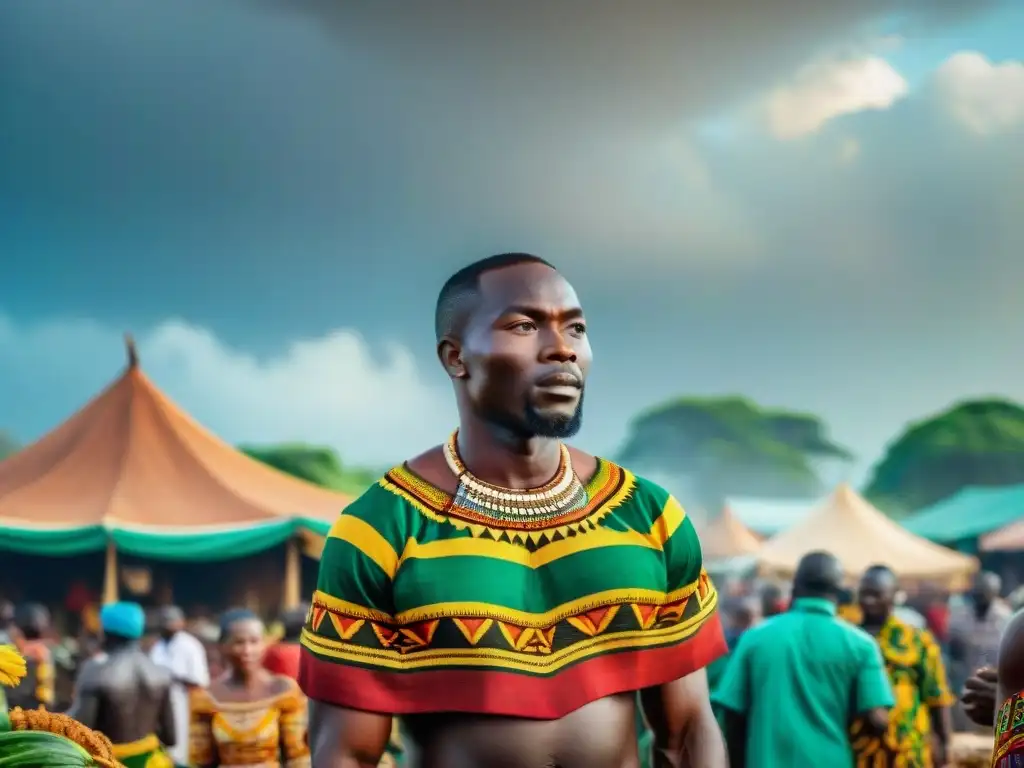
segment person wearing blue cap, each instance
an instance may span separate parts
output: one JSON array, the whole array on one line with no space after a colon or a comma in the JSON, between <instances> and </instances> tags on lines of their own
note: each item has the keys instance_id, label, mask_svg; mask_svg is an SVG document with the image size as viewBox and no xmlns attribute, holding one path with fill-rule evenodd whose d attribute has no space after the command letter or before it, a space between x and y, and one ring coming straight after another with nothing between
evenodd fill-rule
<instances>
[{"instance_id":1,"label":"person wearing blue cap","mask_svg":"<svg viewBox=\"0 0 1024 768\"><path fill-rule=\"evenodd\" d=\"M169 672L154 663L139 645L145 630L145 615L141 606L130 601L105 604L99 613L103 635L103 653L85 663L77 679L75 700L68 714L86 726L103 732L114 744L114 756L127 768L173 768L173 763L164 750L188 735L176 733L170 698L172 680Z\"/></svg>"}]
</instances>

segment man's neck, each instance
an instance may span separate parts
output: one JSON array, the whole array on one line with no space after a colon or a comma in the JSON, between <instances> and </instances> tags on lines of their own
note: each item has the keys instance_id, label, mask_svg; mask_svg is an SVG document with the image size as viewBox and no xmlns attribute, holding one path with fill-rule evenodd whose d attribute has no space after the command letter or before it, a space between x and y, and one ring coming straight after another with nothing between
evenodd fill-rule
<instances>
[{"instance_id":1,"label":"man's neck","mask_svg":"<svg viewBox=\"0 0 1024 768\"><path fill-rule=\"evenodd\" d=\"M560 459L559 440L551 438L514 436L510 431L473 421L469 421L460 427L458 437L459 454L469 471L482 480L500 487L517 489L536 488L549 482L558 470Z\"/></svg>"}]
</instances>

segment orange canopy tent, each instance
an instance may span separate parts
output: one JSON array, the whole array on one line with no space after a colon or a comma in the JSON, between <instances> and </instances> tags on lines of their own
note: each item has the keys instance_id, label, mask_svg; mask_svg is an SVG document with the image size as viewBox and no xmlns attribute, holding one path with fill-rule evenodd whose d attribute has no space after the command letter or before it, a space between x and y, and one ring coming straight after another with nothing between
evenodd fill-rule
<instances>
[{"instance_id":1,"label":"orange canopy tent","mask_svg":"<svg viewBox=\"0 0 1024 768\"><path fill-rule=\"evenodd\" d=\"M702 552L706 560L722 560L753 555L761 549L761 540L737 518L729 507L725 506L717 517L699 529Z\"/></svg>"},{"instance_id":2,"label":"orange canopy tent","mask_svg":"<svg viewBox=\"0 0 1024 768\"><path fill-rule=\"evenodd\" d=\"M842 484L802 522L765 543L757 556L762 572L775 575L792 576L800 559L809 552L822 550L830 552L839 558L848 577L858 578L866 568L876 564L889 565L897 575L906 580L943 582L953 588L965 586L970 576L979 566L975 558L952 551L911 533L887 517L846 484Z\"/></svg>"},{"instance_id":3,"label":"orange canopy tent","mask_svg":"<svg viewBox=\"0 0 1024 768\"><path fill-rule=\"evenodd\" d=\"M117 599L117 551L156 559L199 560L253 553L286 544L285 605L299 603L299 549L303 543L318 557L317 543L350 499L280 472L246 456L205 429L163 394L140 369L134 344L128 336L128 364L122 375L64 423L0 464L0 548L44 555L71 555L106 548L105 599Z\"/></svg>"}]
</instances>

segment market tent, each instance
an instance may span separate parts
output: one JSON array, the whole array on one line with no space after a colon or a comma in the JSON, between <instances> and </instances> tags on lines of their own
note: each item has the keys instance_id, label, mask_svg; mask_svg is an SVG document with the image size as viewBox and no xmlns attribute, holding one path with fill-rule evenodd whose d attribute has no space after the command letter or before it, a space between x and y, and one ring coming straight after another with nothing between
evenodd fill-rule
<instances>
[{"instance_id":1,"label":"market tent","mask_svg":"<svg viewBox=\"0 0 1024 768\"><path fill-rule=\"evenodd\" d=\"M818 499L798 500L760 499L735 497L726 499L724 506L731 510L732 514L749 530L759 537L772 537L802 522L819 501Z\"/></svg>"},{"instance_id":2,"label":"market tent","mask_svg":"<svg viewBox=\"0 0 1024 768\"><path fill-rule=\"evenodd\" d=\"M705 560L723 560L750 555L758 551L762 545L760 539L753 533L737 518L729 507L725 505L718 516L698 528L703 556Z\"/></svg>"},{"instance_id":3,"label":"market tent","mask_svg":"<svg viewBox=\"0 0 1024 768\"><path fill-rule=\"evenodd\" d=\"M950 543L974 539L1007 526L1024 516L1024 484L1000 487L968 487L941 501L916 513L904 522L909 531L934 541Z\"/></svg>"},{"instance_id":4,"label":"market tent","mask_svg":"<svg viewBox=\"0 0 1024 768\"><path fill-rule=\"evenodd\" d=\"M884 564L892 568L901 578L916 581L940 581L954 587L964 586L978 565L974 558L947 549L909 532L887 517L844 482L801 523L765 543L757 556L761 570L774 575L791 576L802 556L813 551L826 550L839 558L848 577L855 578L871 565Z\"/></svg>"},{"instance_id":5,"label":"market tent","mask_svg":"<svg viewBox=\"0 0 1024 768\"><path fill-rule=\"evenodd\" d=\"M1024 551L1024 518L1020 520L981 538L979 548L984 552L1007 551Z\"/></svg>"},{"instance_id":6,"label":"market tent","mask_svg":"<svg viewBox=\"0 0 1024 768\"><path fill-rule=\"evenodd\" d=\"M305 535L313 548L348 501L347 497L291 477L246 456L205 429L163 394L140 369L134 345L128 338L128 365L122 375L64 423L0 464L0 548L39 555L74 555L107 549L107 598L117 593L117 552L151 559L188 561L224 559L245 556L287 543L289 552L286 592L299 592L289 580L298 577L298 539Z\"/></svg>"}]
</instances>

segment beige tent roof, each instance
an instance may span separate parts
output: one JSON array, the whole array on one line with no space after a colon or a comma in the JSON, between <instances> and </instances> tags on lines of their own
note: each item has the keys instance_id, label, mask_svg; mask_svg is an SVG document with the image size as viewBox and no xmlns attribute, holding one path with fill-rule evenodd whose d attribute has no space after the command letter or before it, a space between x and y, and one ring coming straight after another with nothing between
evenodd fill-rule
<instances>
[{"instance_id":1,"label":"beige tent roof","mask_svg":"<svg viewBox=\"0 0 1024 768\"><path fill-rule=\"evenodd\" d=\"M713 560L731 558L754 554L761 549L761 541L736 516L729 507L725 506L719 515L699 530L702 551L706 560Z\"/></svg>"},{"instance_id":2,"label":"beige tent roof","mask_svg":"<svg viewBox=\"0 0 1024 768\"><path fill-rule=\"evenodd\" d=\"M877 564L889 565L902 578L922 580L939 580L959 586L978 566L974 558L947 549L909 532L888 518L846 484L842 484L800 524L778 535L763 545L758 556L759 563L763 571L780 575L792 575L801 557L809 552L823 550L831 552L840 559L848 576L857 577L869 566Z\"/></svg>"},{"instance_id":3,"label":"beige tent roof","mask_svg":"<svg viewBox=\"0 0 1024 768\"><path fill-rule=\"evenodd\" d=\"M212 434L166 397L140 369L132 342L128 340L129 365L121 376L84 407L38 441L0 463L0 524L34 526L80 526L98 524L192 528L203 526L235 526L267 521L284 516L299 516L333 521L349 498L291 477L252 459Z\"/></svg>"}]
</instances>

